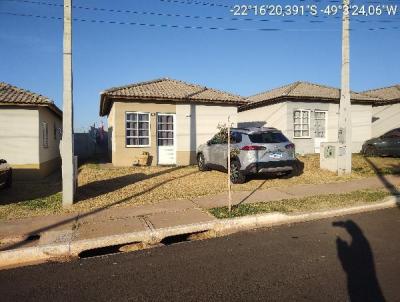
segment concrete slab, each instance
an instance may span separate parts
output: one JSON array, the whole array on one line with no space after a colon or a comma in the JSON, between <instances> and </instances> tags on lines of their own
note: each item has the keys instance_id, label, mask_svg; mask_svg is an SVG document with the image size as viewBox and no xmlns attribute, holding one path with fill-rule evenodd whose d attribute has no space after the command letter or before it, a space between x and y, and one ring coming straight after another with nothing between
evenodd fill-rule
<instances>
[{"instance_id":1,"label":"concrete slab","mask_svg":"<svg viewBox=\"0 0 400 302\"><path fill-rule=\"evenodd\" d=\"M94 222L92 223L78 224L78 227L73 236L73 241L85 239L90 239L94 238L127 233L144 231L148 229L145 223L139 218L133 217L125 219L117 219L102 221Z\"/></svg>"},{"instance_id":2,"label":"concrete slab","mask_svg":"<svg viewBox=\"0 0 400 302\"><path fill-rule=\"evenodd\" d=\"M61 243L67 243L71 241L73 234L73 230L65 230L63 231L50 231L42 233L39 240L38 245L58 244Z\"/></svg>"},{"instance_id":3,"label":"concrete slab","mask_svg":"<svg viewBox=\"0 0 400 302\"><path fill-rule=\"evenodd\" d=\"M48 216L35 217L23 219L0 221L0 239L9 237L14 236L18 236L30 234L39 234L48 231L54 231L71 230L77 218L77 214L72 214L68 215Z\"/></svg>"},{"instance_id":4,"label":"concrete slab","mask_svg":"<svg viewBox=\"0 0 400 302\"><path fill-rule=\"evenodd\" d=\"M217 219L210 214L209 214L199 209L189 209L189 210L177 212L167 213L160 213L152 215L147 216L146 219L148 219L154 227L156 229L176 226L181 225L199 223L213 221Z\"/></svg>"},{"instance_id":5,"label":"concrete slab","mask_svg":"<svg viewBox=\"0 0 400 302\"><path fill-rule=\"evenodd\" d=\"M182 211L196 207L191 201L184 199L181 200L168 200L148 205L143 205L131 207L125 207L113 208L97 211L81 213L78 219L80 223L91 223L95 221L106 221L112 219L122 219L140 216L143 216L155 213L170 212Z\"/></svg>"}]
</instances>

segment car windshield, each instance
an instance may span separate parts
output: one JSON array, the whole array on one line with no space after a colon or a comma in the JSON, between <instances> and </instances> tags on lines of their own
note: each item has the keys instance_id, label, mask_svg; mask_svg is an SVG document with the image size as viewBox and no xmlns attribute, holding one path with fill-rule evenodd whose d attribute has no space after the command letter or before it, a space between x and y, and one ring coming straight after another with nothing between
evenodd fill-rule
<instances>
[{"instance_id":1,"label":"car windshield","mask_svg":"<svg viewBox=\"0 0 400 302\"><path fill-rule=\"evenodd\" d=\"M288 139L280 132L257 132L259 133L254 133L249 135L250 141L253 143L259 143L263 144L270 143L279 143L288 142Z\"/></svg>"}]
</instances>

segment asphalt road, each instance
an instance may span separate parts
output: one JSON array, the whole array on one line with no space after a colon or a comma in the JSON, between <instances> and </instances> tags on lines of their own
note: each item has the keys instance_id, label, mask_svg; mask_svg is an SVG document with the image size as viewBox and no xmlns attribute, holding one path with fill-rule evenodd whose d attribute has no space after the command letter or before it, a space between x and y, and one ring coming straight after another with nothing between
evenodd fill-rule
<instances>
[{"instance_id":1,"label":"asphalt road","mask_svg":"<svg viewBox=\"0 0 400 302\"><path fill-rule=\"evenodd\" d=\"M19 268L0 272L0 301L127 301L297 301L400 301L400 209L391 209L312 222L239 233L226 237L193 242L187 242L143 251L84 259L67 263L55 263ZM331 224L339 221L345 222L338 227Z\"/></svg>"}]
</instances>

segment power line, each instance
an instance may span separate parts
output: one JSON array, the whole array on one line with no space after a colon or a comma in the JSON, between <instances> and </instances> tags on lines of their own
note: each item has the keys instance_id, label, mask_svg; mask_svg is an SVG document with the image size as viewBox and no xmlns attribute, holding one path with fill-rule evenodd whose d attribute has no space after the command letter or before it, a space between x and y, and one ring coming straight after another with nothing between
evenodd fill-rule
<instances>
[{"instance_id":1,"label":"power line","mask_svg":"<svg viewBox=\"0 0 400 302\"><path fill-rule=\"evenodd\" d=\"M224 17L210 16L191 15L181 14L163 13L144 11L140 11L125 9L112 9L95 7L79 6L72 5L72 8L77 9L105 12L118 13L126 13L140 15L152 16L173 17L178 17L194 19L198 20L201 19L207 20L228 21L240 21L263 22L272 22L291 23L295 23L298 21L283 19L278 20L266 19L242 18L233 17L229 18ZM64 5L59 3L55 3L39 1L23 0L0 0L2 1L40 5L48 6L53 7L64 7ZM309 24L310 23L330 23L330 22L319 20L315 20L317 18L321 18L328 19L328 16L308 16L314 18L314 20L307 20ZM394 23L394 20L374 20L374 22L389 23ZM353 18L353 20L362 23L367 23L368 21ZM335 19L340 19L340 16L329 16ZM335 21L332 23L336 23Z\"/></svg>"},{"instance_id":2,"label":"power line","mask_svg":"<svg viewBox=\"0 0 400 302\"><path fill-rule=\"evenodd\" d=\"M167 28L184 29L207 30L232 31L260 31L265 32L269 31L271 32L276 31L299 32L336 32L341 30L339 29L293 29L271 28L246 28L224 27L218 27L196 26L184 25L162 24L153 23L131 22L123 21L105 20L91 19L73 18L73 21L91 23L112 24L117 25L121 25L140 26L154 28ZM63 17L50 16L44 15L40 15L17 13L0 11L0 14L21 17L28 17L40 19L57 20L63 20ZM378 30L397 30L400 28L397 26L395 27L390 27L368 28L367 30L371 31Z\"/></svg>"}]
</instances>

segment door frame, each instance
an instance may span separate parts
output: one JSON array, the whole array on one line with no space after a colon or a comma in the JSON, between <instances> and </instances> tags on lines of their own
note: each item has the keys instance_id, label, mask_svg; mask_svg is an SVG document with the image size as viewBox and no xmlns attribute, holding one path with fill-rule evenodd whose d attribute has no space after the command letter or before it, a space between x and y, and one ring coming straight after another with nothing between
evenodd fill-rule
<instances>
[{"instance_id":1,"label":"door frame","mask_svg":"<svg viewBox=\"0 0 400 302\"><path fill-rule=\"evenodd\" d=\"M169 165L167 164L160 164L160 157L158 139L158 116L165 116L172 115L173 117L173 136L174 146L173 144L174 150L174 158L173 163L169 164L172 165L176 165L177 159L177 136L176 131L177 133L176 123L177 125L176 118L176 113L168 113L162 112L164 113L157 113L156 116L156 138L157 158L157 165Z\"/></svg>"},{"instance_id":2,"label":"door frame","mask_svg":"<svg viewBox=\"0 0 400 302\"><path fill-rule=\"evenodd\" d=\"M314 149L314 153L319 153L320 153L321 150L320 145L323 142L327 142L328 140L328 110L314 110ZM320 113L323 112L325 113L325 138L317 138L315 135L315 126L316 122L315 113ZM317 148L317 146L317 142L319 143ZM317 149L320 150L317 152Z\"/></svg>"}]
</instances>

